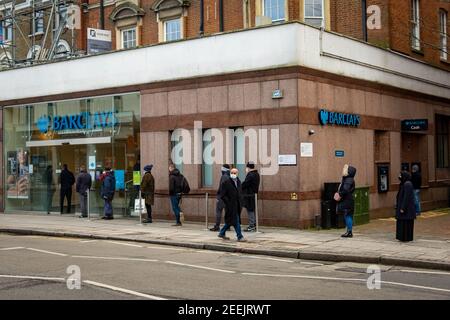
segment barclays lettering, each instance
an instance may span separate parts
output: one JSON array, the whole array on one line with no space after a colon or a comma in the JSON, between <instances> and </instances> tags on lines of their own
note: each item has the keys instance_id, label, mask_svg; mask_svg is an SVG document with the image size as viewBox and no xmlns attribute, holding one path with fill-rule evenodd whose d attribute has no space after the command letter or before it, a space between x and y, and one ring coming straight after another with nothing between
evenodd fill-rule
<instances>
[{"instance_id":1,"label":"barclays lettering","mask_svg":"<svg viewBox=\"0 0 450 320\"><path fill-rule=\"evenodd\" d=\"M350 114L339 113L335 112L331 112L324 109L322 109L319 113L319 120L322 126L323 125L328 125L347 126L356 127L360 126L361 122L361 120L360 115Z\"/></svg>"},{"instance_id":2,"label":"barclays lettering","mask_svg":"<svg viewBox=\"0 0 450 320\"><path fill-rule=\"evenodd\" d=\"M46 133L50 130L56 131L73 130L85 130L101 128L113 127L119 123L119 122L113 111L109 111L107 112L97 112L92 114L89 112L82 112L78 114L59 116L60 115L50 116L44 115L37 120L36 124L40 132Z\"/></svg>"}]
</instances>

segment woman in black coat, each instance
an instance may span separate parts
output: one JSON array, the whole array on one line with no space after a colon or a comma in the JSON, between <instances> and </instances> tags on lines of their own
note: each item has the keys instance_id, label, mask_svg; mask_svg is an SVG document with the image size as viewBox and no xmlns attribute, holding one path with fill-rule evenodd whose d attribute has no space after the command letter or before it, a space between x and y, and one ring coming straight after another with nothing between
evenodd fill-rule
<instances>
[{"instance_id":1,"label":"woman in black coat","mask_svg":"<svg viewBox=\"0 0 450 320\"><path fill-rule=\"evenodd\" d=\"M405 242L413 240L414 220L416 217L414 189L413 185L411 181L411 176L407 171L402 171L399 176L400 183L400 187L397 195L396 212L397 225L396 228L396 239Z\"/></svg>"},{"instance_id":2,"label":"woman in black coat","mask_svg":"<svg viewBox=\"0 0 450 320\"><path fill-rule=\"evenodd\" d=\"M339 213L344 214L345 224L346 222L347 232L341 236L352 238L353 217L354 211L354 202L353 195L355 188L355 182L354 178L356 174L356 168L353 167L346 164L343 169L342 181L339 188L337 193L335 196L335 200L338 201L337 210Z\"/></svg>"}]
</instances>

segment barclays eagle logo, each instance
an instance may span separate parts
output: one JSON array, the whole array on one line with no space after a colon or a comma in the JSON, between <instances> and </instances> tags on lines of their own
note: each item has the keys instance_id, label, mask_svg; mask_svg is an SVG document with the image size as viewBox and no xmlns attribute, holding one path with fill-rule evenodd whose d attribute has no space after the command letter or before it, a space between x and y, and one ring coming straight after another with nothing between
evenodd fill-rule
<instances>
[{"instance_id":1,"label":"barclays eagle logo","mask_svg":"<svg viewBox=\"0 0 450 320\"><path fill-rule=\"evenodd\" d=\"M320 114L320 122L322 125L326 125L328 123L328 119L329 115L328 111L324 110L321 110L319 114Z\"/></svg>"},{"instance_id":2,"label":"barclays eagle logo","mask_svg":"<svg viewBox=\"0 0 450 320\"><path fill-rule=\"evenodd\" d=\"M47 133L49 128L50 122L50 120L48 116L41 116L36 123L38 128L41 133Z\"/></svg>"}]
</instances>

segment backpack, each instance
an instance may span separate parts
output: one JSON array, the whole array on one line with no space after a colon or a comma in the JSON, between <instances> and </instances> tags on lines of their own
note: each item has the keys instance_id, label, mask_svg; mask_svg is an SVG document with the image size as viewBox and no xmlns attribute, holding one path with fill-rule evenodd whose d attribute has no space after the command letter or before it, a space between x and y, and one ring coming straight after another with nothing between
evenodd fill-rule
<instances>
[{"instance_id":1,"label":"backpack","mask_svg":"<svg viewBox=\"0 0 450 320\"><path fill-rule=\"evenodd\" d=\"M181 185L182 193L187 194L190 192L190 188L189 184L187 180L183 175L182 177L182 181Z\"/></svg>"}]
</instances>

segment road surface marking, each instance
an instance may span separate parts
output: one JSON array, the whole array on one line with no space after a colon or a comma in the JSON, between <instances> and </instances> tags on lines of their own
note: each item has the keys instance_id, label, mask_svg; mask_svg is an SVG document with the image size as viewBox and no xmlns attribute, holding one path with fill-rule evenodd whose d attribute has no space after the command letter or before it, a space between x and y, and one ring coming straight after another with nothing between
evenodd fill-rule
<instances>
[{"instance_id":1,"label":"road surface marking","mask_svg":"<svg viewBox=\"0 0 450 320\"><path fill-rule=\"evenodd\" d=\"M67 256L67 254L63 254L61 253L55 252L44 250L32 248L25 248L28 250L44 253L56 255L61 256Z\"/></svg>"},{"instance_id":2,"label":"road surface marking","mask_svg":"<svg viewBox=\"0 0 450 320\"><path fill-rule=\"evenodd\" d=\"M296 278L316 280L321 280L344 281L367 282L367 279L349 278L339 278L331 277L311 276L291 275L273 274L269 274L247 273L242 273L242 275L256 276L277 277L292 278ZM428 290L446 292L450 292L450 289L445 289L433 287L429 287L410 284L396 282L384 281L380 281L381 284L388 284L396 286L402 286L412 288Z\"/></svg>"},{"instance_id":3,"label":"road surface marking","mask_svg":"<svg viewBox=\"0 0 450 320\"><path fill-rule=\"evenodd\" d=\"M110 243L117 244L127 246L138 247L142 248L144 246L133 244L125 243L113 241L106 241Z\"/></svg>"},{"instance_id":4,"label":"road surface marking","mask_svg":"<svg viewBox=\"0 0 450 320\"><path fill-rule=\"evenodd\" d=\"M171 248L161 247L149 246L144 247L150 249L166 250L183 251L187 251L189 250L178 248Z\"/></svg>"},{"instance_id":5,"label":"road surface marking","mask_svg":"<svg viewBox=\"0 0 450 320\"><path fill-rule=\"evenodd\" d=\"M24 247L11 247L9 248L0 248L0 251L17 250L20 249L24 249Z\"/></svg>"},{"instance_id":6,"label":"road surface marking","mask_svg":"<svg viewBox=\"0 0 450 320\"><path fill-rule=\"evenodd\" d=\"M208 270L221 272L226 273L237 273L234 271L227 270L212 268L203 266L195 265L180 263L172 261L165 261L165 263L176 265L185 266L195 268L203 269Z\"/></svg>"},{"instance_id":7,"label":"road surface marking","mask_svg":"<svg viewBox=\"0 0 450 320\"><path fill-rule=\"evenodd\" d=\"M411 270L392 270L390 271L397 272L411 273L428 274L445 275L450 275L450 273L446 272L431 271L427 271Z\"/></svg>"},{"instance_id":8,"label":"road surface marking","mask_svg":"<svg viewBox=\"0 0 450 320\"><path fill-rule=\"evenodd\" d=\"M11 275L0 275L0 278L12 278L23 279L38 280L57 281L65 281L67 280L63 278L49 277L30 276Z\"/></svg>"},{"instance_id":9,"label":"road surface marking","mask_svg":"<svg viewBox=\"0 0 450 320\"><path fill-rule=\"evenodd\" d=\"M76 258L93 259L113 260L134 261L151 262L157 262L160 260L152 259L133 258L119 257L110 257L92 256L81 256L73 255L72 258Z\"/></svg>"},{"instance_id":10,"label":"road surface marking","mask_svg":"<svg viewBox=\"0 0 450 320\"><path fill-rule=\"evenodd\" d=\"M277 261L280 262L293 263L293 261L289 260L276 258L266 257L252 256L248 256L240 254L232 254L230 255L237 256L244 258L258 259L265 260Z\"/></svg>"},{"instance_id":11,"label":"road surface marking","mask_svg":"<svg viewBox=\"0 0 450 320\"><path fill-rule=\"evenodd\" d=\"M324 264L322 263L306 262L300 262L300 264L315 265L320 266L324 266Z\"/></svg>"},{"instance_id":12,"label":"road surface marking","mask_svg":"<svg viewBox=\"0 0 450 320\"><path fill-rule=\"evenodd\" d=\"M79 242L83 243L87 243L96 242L99 240L83 240Z\"/></svg>"},{"instance_id":13,"label":"road surface marking","mask_svg":"<svg viewBox=\"0 0 450 320\"><path fill-rule=\"evenodd\" d=\"M154 300L167 300L167 299L160 297L146 294L135 291L122 288L109 285L97 282L86 280L82 282L88 284L95 286L109 289L115 291L121 292L136 296Z\"/></svg>"}]
</instances>

